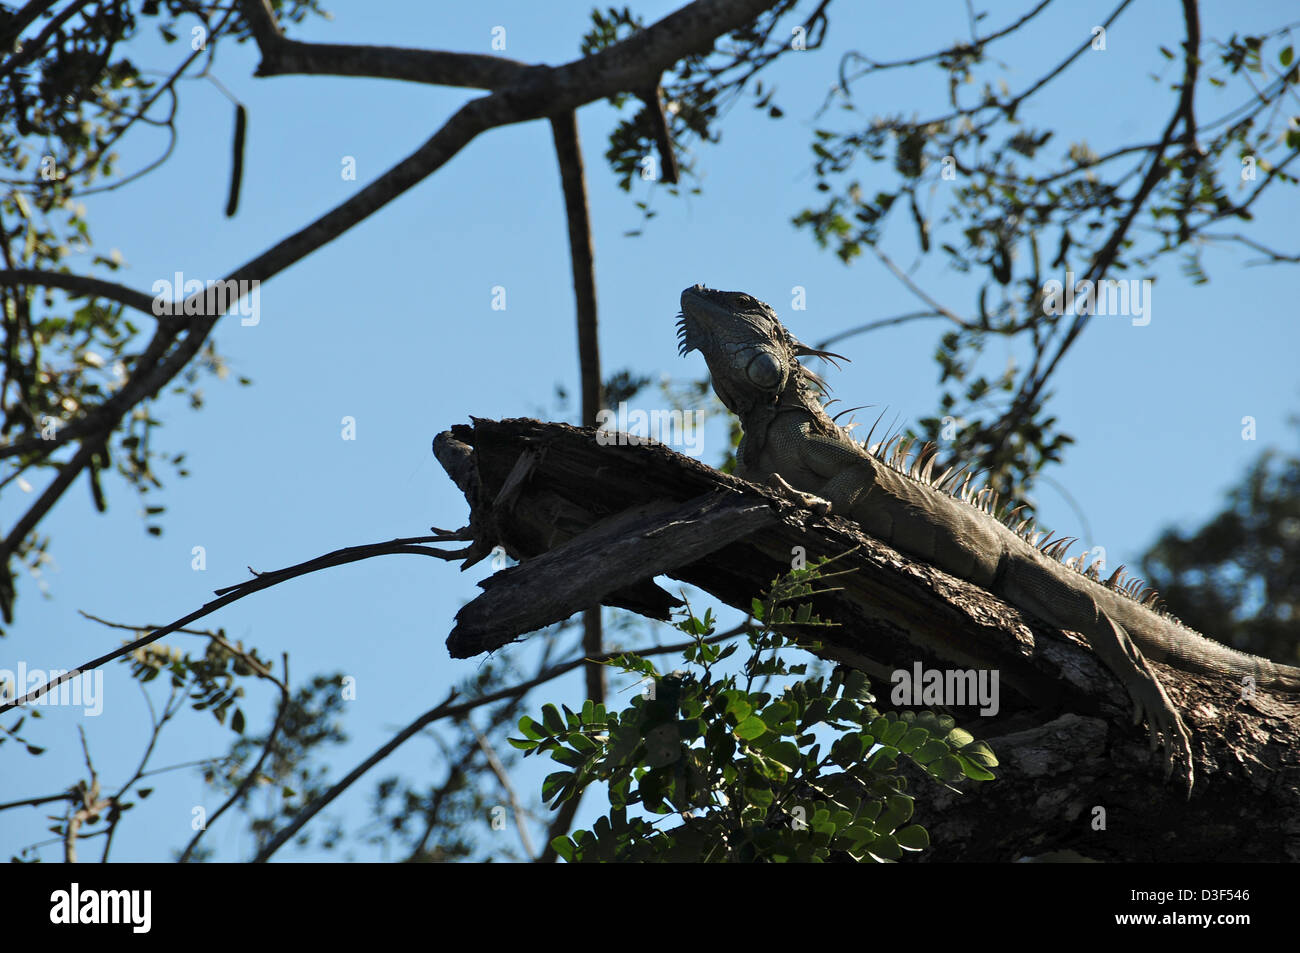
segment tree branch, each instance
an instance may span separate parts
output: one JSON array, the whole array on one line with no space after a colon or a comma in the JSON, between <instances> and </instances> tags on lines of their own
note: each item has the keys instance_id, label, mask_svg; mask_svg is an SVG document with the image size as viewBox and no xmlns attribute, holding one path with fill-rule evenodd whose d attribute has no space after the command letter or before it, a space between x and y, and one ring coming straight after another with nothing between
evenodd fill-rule
<instances>
[{"instance_id":1,"label":"tree branch","mask_svg":"<svg viewBox=\"0 0 1300 953\"><path fill-rule=\"evenodd\" d=\"M498 126L569 112L586 103L649 85L683 56L710 50L716 37L743 26L779 0L696 0L633 36L594 55L558 67L529 70L521 80L463 106L417 150L345 202L230 273L223 283L267 280L334 239L443 166L480 133ZM116 394L87 415L84 428L95 448L85 444L61 469L59 476L0 543L0 566L7 567L10 557L123 418L137 404L156 395L191 362L222 315L216 287L203 292L198 312L174 347L176 330L162 323L134 368L130 379ZM247 0L245 9L256 36L274 46L276 29L266 0ZM0 590L0 606L8 615L12 608L12 593Z\"/></svg>"},{"instance_id":2,"label":"tree branch","mask_svg":"<svg viewBox=\"0 0 1300 953\"><path fill-rule=\"evenodd\" d=\"M1171 171L1165 163L1164 152L1173 143L1178 126L1184 123L1188 135L1195 136L1193 102L1199 65L1200 28L1196 0L1182 0L1186 28L1184 77L1177 106L1170 118L1158 144L1152 150L1150 164L1123 217L1112 231L1106 242L1094 256L1084 279L1095 281L1101 279L1111 267L1132 224L1155 188ZM1001 435L1010 432L1022 416L1028 412L1058 365L1091 318L1090 312L1076 315L1068 331L1044 369L1027 377L1008 411L991 431L997 436L992 442L996 446Z\"/></svg>"},{"instance_id":3,"label":"tree branch","mask_svg":"<svg viewBox=\"0 0 1300 953\"><path fill-rule=\"evenodd\" d=\"M287 568L257 575L254 579L218 590L218 598L173 622L46 682L41 686L10 702L0 705L0 714L25 705L41 697L60 684L152 643L225 606L254 593L308 573L381 555L404 553L420 554L444 559L456 556L418 545L422 542L439 541L442 537L415 537L394 540L386 543L368 544L344 548Z\"/></svg>"}]
</instances>

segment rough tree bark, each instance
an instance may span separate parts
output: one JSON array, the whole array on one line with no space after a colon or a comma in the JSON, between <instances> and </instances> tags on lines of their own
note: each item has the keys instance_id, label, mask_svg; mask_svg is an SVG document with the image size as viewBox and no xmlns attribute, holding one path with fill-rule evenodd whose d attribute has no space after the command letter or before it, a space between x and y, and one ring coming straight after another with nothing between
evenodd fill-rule
<instances>
[{"instance_id":1,"label":"rough tree bark","mask_svg":"<svg viewBox=\"0 0 1300 953\"><path fill-rule=\"evenodd\" d=\"M995 716L980 716L975 707L948 709L961 724L992 745L1001 762L998 781L967 786L960 796L917 779L918 813L936 843L926 860L1009 860L1063 849L1109 861L1300 860L1300 703L1264 690L1245 700L1235 682L1154 665L1193 733L1196 783L1189 800L1163 778L1159 759L1148 752L1145 726L1133 726L1127 694L1080 637L1047 627L987 593L870 538L852 521L799 508L758 486L726 475L657 443L603 445L593 430L526 419L474 421L438 435L434 453L469 501L473 541L463 552L468 567L499 546L521 563L483 580L484 592L461 609L447 643L454 658L492 651L585 608L606 603L663 620L679 601L652 581L658 574L690 584L741 610L788 567L798 546L811 558L849 553L839 566L855 570L834 580L841 590L816 597L816 612L840 625L817 631L820 656L870 674L882 707L890 707L888 673L914 666L996 670L1001 704Z\"/></svg>"}]
</instances>

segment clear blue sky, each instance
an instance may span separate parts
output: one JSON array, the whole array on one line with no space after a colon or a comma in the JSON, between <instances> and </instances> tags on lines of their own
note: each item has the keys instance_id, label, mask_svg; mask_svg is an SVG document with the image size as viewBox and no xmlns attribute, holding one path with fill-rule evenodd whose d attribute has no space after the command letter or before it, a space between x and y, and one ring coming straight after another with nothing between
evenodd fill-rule
<instances>
[{"instance_id":1,"label":"clear blue sky","mask_svg":"<svg viewBox=\"0 0 1300 953\"><path fill-rule=\"evenodd\" d=\"M433 435L471 415L565 417L553 397L556 385L578 394L573 303L562 202L548 124L537 122L491 131L388 208L263 286L258 326L223 320L215 339L248 388L205 378L206 408L196 413L171 396L156 405L164 447L188 453L189 479L168 481L163 537L147 536L132 492L112 484L108 515L95 514L83 479L40 526L53 540L47 600L29 578L19 581L18 623L0 649L0 666L71 667L117 644L118 634L80 618L78 608L120 622L162 624L201 605L216 588L344 546L462 525L467 506L429 452ZM681 289L696 282L750 292L785 311L793 285L808 288L808 309L789 322L805 341L919 307L912 295L871 258L846 267L789 223L815 197L808 138L842 51L855 48L884 59L926 52L969 34L964 3L932 4L921 19L888 5L836 3L828 48L783 59L770 77L787 118L775 123L742 102L722 122L723 142L697 151L703 194L676 200L638 181L630 197L619 191L602 158L615 113L602 101L579 112L594 229L603 367L685 380L705 374L699 355L678 359L673 324ZM1112 564L1133 563L1164 525L1192 526L1209 515L1264 445L1295 446L1285 420L1299 408L1294 270L1244 266L1250 253L1209 250L1210 285L1194 289L1171 260L1159 267L1150 326L1098 318L1057 373L1051 407L1077 442L1050 476L1076 500ZM119 248L129 266L113 277L142 291L175 272L217 278L344 200L420 145L472 93L368 80L303 77L256 79L253 44L221 49L215 73L249 109L248 148L239 216L223 218L233 111L210 83L185 83L175 155L141 183L86 200L97 251ZM338 778L478 666L448 658L444 641L455 613L487 571L396 555L309 576L249 598L203 621L276 657L288 650L295 681L341 669L360 685L330 774ZM1179 75L1156 51L1182 38L1178 3L1166 0L1133 6L1108 33L1106 52L1087 56L1023 111L1026 121L1057 130L1056 154L1081 139L1098 151L1158 136L1173 105L1167 88ZM331 21L290 28L301 39L417 46L488 53L492 27L505 25L510 58L556 64L573 58L589 17L586 4L340 2ZM37 759L3 748L0 801L58 792L85 775L75 729L82 722L106 787L127 777L139 757L149 722L140 692L120 663L106 669L106 712L96 719L50 709L24 733L50 750ZM936 322L855 337L839 347L855 360L830 378L844 405L885 404L906 423L937 409ZM194 771L173 771L124 823L114 846L115 859L162 860L188 839L192 806L220 803ZM1033 80L1085 37L1111 6L1087 1L1047 12L1023 37L996 47L1013 90ZM861 108L924 114L943 106L937 71L891 74L856 91ZM331 808L353 830L366 821L374 780L393 773L429 781L435 749L423 740L411 741ZM154 767L225 752L233 736L206 715L187 714L163 734ZM1286 21L1288 3L1204 7L1203 36L1222 39ZM1255 238L1295 250L1297 191L1278 187L1259 211ZM933 255L914 278L956 312L971 310L979 277L947 272ZM8 853L49 838L43 809L0 812L0 843ZM204 841L225 861L248 857L251 840L223 820ZM1046 522L1062 529L1080 524L1063 497L1044 482L1036 500ZM884 246L906 268L917 260L913 229L900 220ZM154 157L162 138L146 131L122 146L125 170ZM141 66L170 70L176 53L148 39L132 55ZM711 424L702 459L716 464L726 448L722 421ZM273 698L255 688L245 709L260 732ZM984 359L991 373L1021 353L994 341ZM641 223L636 200L648 200L659 213L639 239L623 236ZM985 24L1002 26L1028 5L995 3ZM28 501L10 487L0 507L6 527ZM1205 94L1199 112L1212 118L1240 99ZM650 22L681 4L636 4ZM1258 441L1240 439L1242 416L1258 420ZM341 159L356 156L358 180L341 180ZM490 309L494 285L507 288L508 310ZM516 779L531 794L543 773L531 768ZM193 546L206 547L207 571L191 570ZM342 417L357 419L357 440L340 439ZM171 636L168 643L201 651L201 639ZM547 697L577 698L576 678ZM884 172L858 169L868 193ZM637 406L658 406L658 389L648 388Z\"/></svg>"}]
</instances>

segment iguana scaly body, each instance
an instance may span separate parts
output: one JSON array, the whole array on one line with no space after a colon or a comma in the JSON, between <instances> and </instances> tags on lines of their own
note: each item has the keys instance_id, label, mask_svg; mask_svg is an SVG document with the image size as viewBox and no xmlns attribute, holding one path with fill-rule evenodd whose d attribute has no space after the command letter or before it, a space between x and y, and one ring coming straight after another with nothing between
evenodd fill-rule
<instances>
[{"instance_id":1,"label":"iguana scaly body","mask_svg":"<svg viewBox=\"0 0 1300 953\"><path fill-rule=\"evenodd\" d=\"M772 308L744 293L715 291L698 285L682 292L679 324L680 352L699 350L706 359L718 397L740 420L744 433L737 455L739 477L770 485L808 505L854 519L869 534L903 552L977 585L1057 628L1080 633L1126 688L1135 705L1135 720L1148 716L1153 747L1162 740L1166 751L1166 777L1181 760L1189 790L1192 782L1190 739L1181 718L1146 659L1154 659L1192 672L1254 678L1257 686L1300 693L1300 669L1242 653L1205 638L1156 608L1155 594L1140 591L1140 582L1122 582L1122 568L1104 582L1094 569L1084 572L1059 561L1071 540L1041 541L1025 520L1012 528L1015 510L1003 522L988 491L975 492L949 472L933 478L934 453L923 450L909 466L905 446L890 452L889 442L874 453L834 423L823 408L824 382L798 362L799 356L841 357L800 344L783 326Z\"/></svg>"}]
</instances>

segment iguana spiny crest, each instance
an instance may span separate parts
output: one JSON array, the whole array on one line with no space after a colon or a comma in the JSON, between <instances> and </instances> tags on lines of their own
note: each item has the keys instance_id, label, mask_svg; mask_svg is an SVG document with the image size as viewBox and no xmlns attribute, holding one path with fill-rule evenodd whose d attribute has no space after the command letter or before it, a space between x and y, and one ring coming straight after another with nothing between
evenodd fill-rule
<instances>
[{"instance_id":1,"label":"iguana spiny crest","mask_svg":"<svg viewBox=\"0 0 1300 953\"><path fill-rule=\"evenodd\" d=\"M818 412L813 418L821 432L848 435L848 428L839 427L825 411L822 402L830 390L824 379L800 363L799 357L820 357L831 362L850 359L842 355L805 345L788 332L771 306L745 293L713 290L698 284L682 292L682 312L677 319L680 356L697 349L705 356L717 395L736 416L747 421L755 410L769 410L773 415L784 404ZM879 419L863 441L849 440L879 463L996 518L1032 546L1064 566L1176 622L1176 618L1165 609L1157 592L1139 578L1128 576L1123 564L1104 580L1098 572L1099 561L1087 566L1085 553L1071 559L1065 556L1079 537L1060 537L1040 531L1032 519L1019 519L1025 504L1000 506L996 490L972 485L974 474L965 468L951 467L935 475L939 446L928 441L913 455L916 440L898 435L870 444Z\"/></svg>"}]
</instances>

